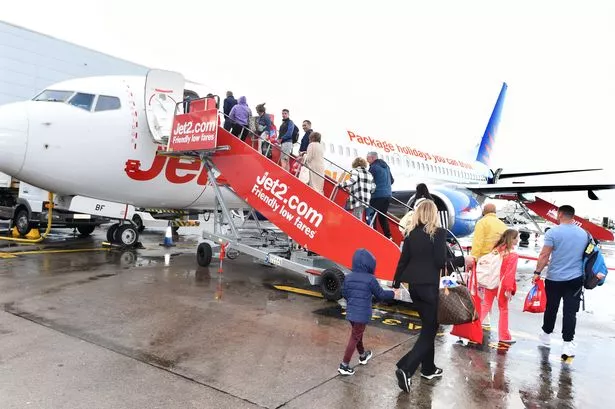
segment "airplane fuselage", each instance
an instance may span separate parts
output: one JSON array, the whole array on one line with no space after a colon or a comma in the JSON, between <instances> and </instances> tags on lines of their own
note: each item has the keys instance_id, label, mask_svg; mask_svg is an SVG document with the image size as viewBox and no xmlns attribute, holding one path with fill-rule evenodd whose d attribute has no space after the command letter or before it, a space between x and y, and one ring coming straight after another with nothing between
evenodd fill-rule
<instances>
[{"instance_id":1,"label":"airplane fuselage","mask_svg":"<svg viewBox=\"0 0 615 409\"><path fill-rule=\"evenodd\" d=\"M0 109L0 142L12 155L5 161L0 152L0 170L28 183L60 195L84 197L133 205L138 208L209 209L214 207L214 191L206 185L209 176L201 161L156 155L162 146L154 140L151 117L146 116L153 108L145 105L158 102L157 109L164 113L174 110L175 102L164 98L146 97L145 79L141 77L109 77L75 79L56 84L32 100L10 104ZM345 173L335 163L348 170L352 161L358 156L364 157L370 151L376 151L389 165L395 180L393 191L412 191L418 182L429 182L439 200L439 207L449 215L448 225L458 236L469 234L480 215L480 206L471 193L455 184L467 182L479 183L485 180L488 170L481 164L466 162L426 152L410 146L379 140L349 130L323 140L325 155L332 163L327 164L326 174L337 179ZM241 207L243 202L224 188L225 199L230 207Z\"/></svg>"}]
</instances>

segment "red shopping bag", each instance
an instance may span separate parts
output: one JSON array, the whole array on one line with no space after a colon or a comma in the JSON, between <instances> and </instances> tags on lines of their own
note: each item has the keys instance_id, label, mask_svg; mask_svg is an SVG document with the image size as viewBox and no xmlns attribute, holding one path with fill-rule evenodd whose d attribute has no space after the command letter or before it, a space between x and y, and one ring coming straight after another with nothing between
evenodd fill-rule
<instances>
[{"instance_id":1,"label":"red shopping bag","mask_svg":"<svg viewBox=\"0 0 615 409\"><path fill-rule=\"evenodd\" d=\"M533 287L529 291L524 303L523 311L533 313L541 313L545 312L546 308L546 293L544 284L544 280L538 278Z\"/></svg>"},{"instance_id":2,"label":"red shopping bag","mask_svg":"<svg viewBox=\"0 0 615 409\"><path fill-rule=\"evenodd\" d=\"M477 319L469 323L454 325L450 333L452 335L467 339L470 341L482 344L483 340L483 332L480 319ZM474 265L468 279L468 286L477 315L479 318L481 313L481 299L478 292L478 289L476 273L476 263Z\"/></svg>"}]
</instances>

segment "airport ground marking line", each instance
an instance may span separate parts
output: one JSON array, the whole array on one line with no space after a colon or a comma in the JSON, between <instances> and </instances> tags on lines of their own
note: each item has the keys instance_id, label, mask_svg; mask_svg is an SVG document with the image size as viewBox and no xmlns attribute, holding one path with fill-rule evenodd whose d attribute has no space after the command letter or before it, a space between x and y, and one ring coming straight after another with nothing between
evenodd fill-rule
<instances>
[{"instance_id":1,"label":"airport ground marking line","mask_svg":"<svg viewBox=\"0 0 615 409\"><path fill-rule=\"evenodd\" d=\"M323 298L322 294L316 291L310 290L281 285L274 285L274 289L275 288L279 290L303 295L307 295L316 297Z\"/></svg>"},{"instance_id":2,"label":"airport ground marking line","mask_svg":"<svg viewBox=\"0 0 615 409\"><path fill-rule=\"evenodd\" d=\"M316 297L323 298L322 294L316 291L303 289L289 286L279 285L274 285L274 288L278 289L278 290L290 292L304 295L308 295ZM413 317L417 317L419 316L418 312L412 310L404 309L399 309L376 305L374 308L380 310L388 312L397 313Z\"/></svg>"},{"instance_id":3,"label":"airport ground marking line","mask_svg":"<svg viewBox=\"0 0 615 409\"><path fill-rule=\"evenodd\" d=\"M140 363L157 369L199 385L216 391L233 398L238 399L261 408L267 409L267 407L251 401L249 399L234 395L231 393L223 390L211 385L202 382L183 374L176 372L157 364L139 359L127 353L99 343L91 339L77 335L53 326L47 325L33 318L37 316L28 317L29 313L25 312L19 312L19 310L8 310L5 303L3 310L4 311L14 316L32 323L64 335L70 338L77 339L111 352ZM127 347L126 349L130 351Z\"/></svg>"},{"instance_id":4,"label":"airport ground marking line","mask_svg":"<svg viewBox=\"0 0 615 409\"><path fill-rule=\"evenodd\" d=\"M418 312L412 310L404 309L397 309L384 306L375 305L374 308L377 309L382 310L387 312L400 313L404 315L415 317L419 317L419 316Z\"/></svg>"},{"instance_id":5,"label":"airport ground marking line","mask_svg":"<svg viewBox=\"0 0 615 409\"><path fill-rule=\"evenodd\" d=\"M68 249L46 250L41 250L23 251L11 253L7 253L5 254L10 254L16 257L20 255L31 255L48 254L71 253L85 252L104 251L109 251L112 249L102 248L89 248L87 249ZM4 253L0 253L0 259L2 256Z\"/></svg>"}]
</instances>

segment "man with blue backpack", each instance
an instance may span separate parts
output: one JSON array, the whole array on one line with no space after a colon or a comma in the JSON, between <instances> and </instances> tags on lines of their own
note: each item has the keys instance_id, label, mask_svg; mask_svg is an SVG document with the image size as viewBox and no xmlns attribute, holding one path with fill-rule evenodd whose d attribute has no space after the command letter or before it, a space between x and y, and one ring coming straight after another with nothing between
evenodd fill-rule
<instances>
[{"instance_id":1,"label":"man with blue backpack","mask_svg":"<svg viewBox=\"0 0 615 409\"><path fill-rule=\"evenodd\" d=\"M587 255L591 255L594 260L589 264L586 255L586 250L590 249L591 237L580 227L575 224L574 216L575 210L571 205L560 206L557 215L559 225L548 230L545 235L544 244L539 256L533 280L539 279L543 269L548 265L545 283L547 302L543 320L542 332L539 336L540 342L546 347L550 347L550 335L554 329L560 302L563 298L563 314L562 333L564 343L562 353L563 360L575 356L575 346L574 339L576 324L576 314L579 309L584 286L589 289L586 283L586 267L588 277L595 276L598 282L603 281L606 275L606 270L594 272L593 267L600 268L596 262L599 258L597 254L593 255L598 250L597 246L593 246Z\"/></svg>"}]
</instances>

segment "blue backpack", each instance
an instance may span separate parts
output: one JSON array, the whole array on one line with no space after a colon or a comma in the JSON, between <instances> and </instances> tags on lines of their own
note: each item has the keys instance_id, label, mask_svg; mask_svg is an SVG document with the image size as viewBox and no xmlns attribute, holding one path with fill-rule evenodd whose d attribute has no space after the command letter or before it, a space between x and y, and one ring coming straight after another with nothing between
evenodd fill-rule
<instances>
[{"instance_id":1,"label":"blue backpack","mask_svg":"<svg viewBox=\"0 0 615 409\"><path fill-rule=\"evenodd\" d=\"M604 284L608 270L602 253L596 242L588 232L588 243L583 254L584 287L586 289L594 289L596 286L600 286ZM601 273L604 274L604 278L600 280L597 275Z\"/></svg>"}]
</instances>

